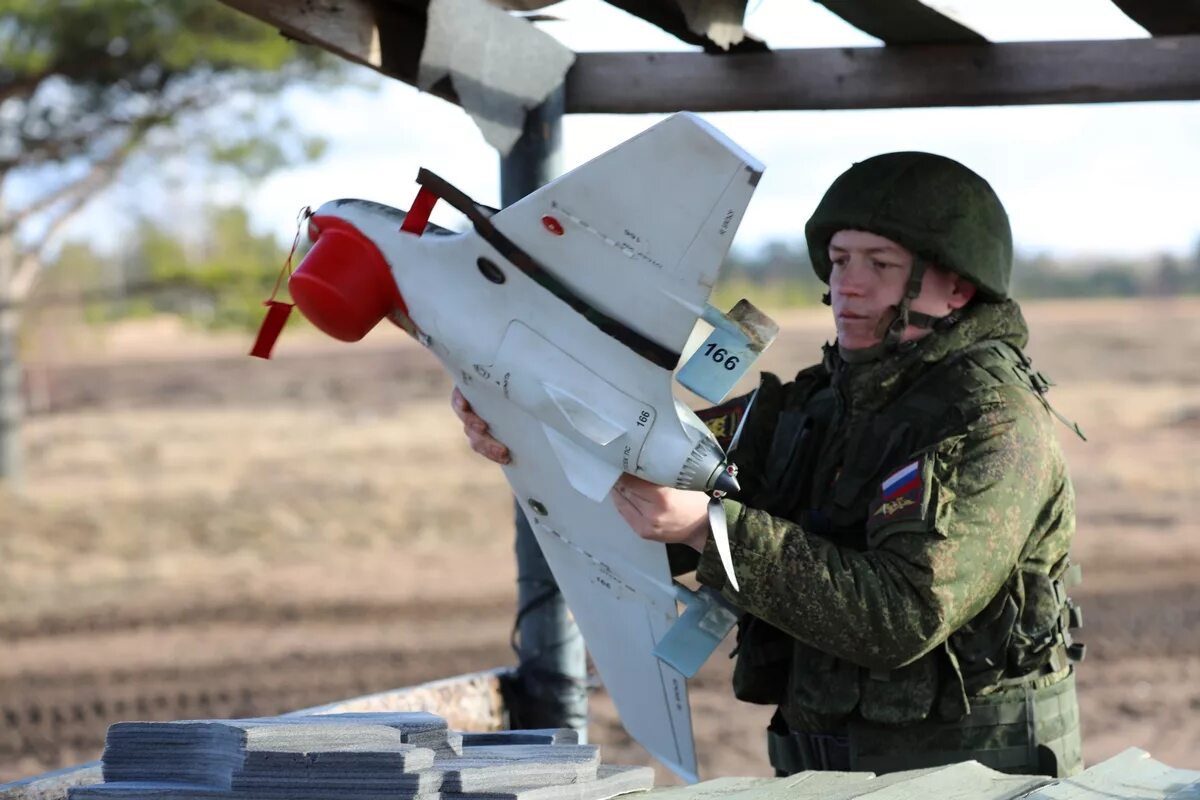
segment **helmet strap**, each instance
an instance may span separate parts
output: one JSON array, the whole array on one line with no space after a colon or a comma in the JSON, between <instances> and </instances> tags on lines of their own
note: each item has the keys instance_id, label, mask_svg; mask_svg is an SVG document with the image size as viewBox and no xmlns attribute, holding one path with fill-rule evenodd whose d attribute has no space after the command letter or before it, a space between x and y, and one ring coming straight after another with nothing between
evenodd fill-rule
<instances>
[{"instance_id":1,"label":"helmet strap","mask_svg":"<svg viewBox=\"0 0 1200 800\"><path fill-rule=\"evenodd\" d=\"M897 349L902 341L902 336L909 325L924 328L931 328L933 318L925 313L911 311L911 303L921 294L923 278L929 263L919 255L914 255L913 263L904 294L899 304L895 306L890 321L886 316L881 319L881 328L886 321L887 327L882 340L889 350Z\"/></svg>"},{"instance_id":2,"label":"helmet strap","mask_svg":"<svg viewBox=\"0 0 1200 800\"><path fill-rule=\"evenodd\" d=\"M874 347L851 351L841 350L843 359L850 363L874 360L884 353L898 351L903 343L902 336L909 326L927 330L944 330L956 324L961 316L961 310L953 310L941 318L911 309L911 304L921 293L924 275L931 263L920 256L915 255L903 297L898 304L891 307L882 314L876 329L876 336L882 341ZM827 305L831 304L830 293L826 292L821 301Z\"/></svg>"},{"instance_id":3,"label":"helmet strap","mask_svg":"<svg viewBox=\"0 0 1200 800\"><path fill-rule=\"evenodd\" d=\"M910 308L908 312L908 325L923 329L936 329L941 327L940 323L943 318L936 317L920 312L913 310Z\"/></svg>"}]
</instances>

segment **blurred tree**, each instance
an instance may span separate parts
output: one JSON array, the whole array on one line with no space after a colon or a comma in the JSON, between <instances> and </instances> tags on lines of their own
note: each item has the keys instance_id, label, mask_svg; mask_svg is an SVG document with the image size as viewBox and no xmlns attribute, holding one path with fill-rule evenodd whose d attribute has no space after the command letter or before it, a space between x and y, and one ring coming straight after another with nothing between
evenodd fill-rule
<instances>
[{"instance_id":1,"label":"blurred tree","mask_svg":"<svg viewBox=\"0 0 1200 800\"><path fill-rule=\"evenodd\" d=\"M253 332L262 321L264 301L277 281L287 253L271 234L257 234L251 228L249 214L241 207L209 208L204 215L203 237L199 245L187 248L160 229L145 225L136 246L151 282L163 289L153 294L154 311L176 313L212 328L233 328Z\"/></svg>"},{"instance_id":2,"label":"blurred tree","mask_svg":"<svg viewBox=\"0 0 1200 800\"><path fill-rule=\"evenodd\" d=\"M1012 292L1019 300L1030 299L1104 297L1133 297L1145 294L1147 289L1143 259L1124 260L1113 258L1097 260L1084 265L1076 264L1064 264L1044 253L1031 256L1019 253L1014 258Z\"/></svg>"},{"instance_id":3,"label":"blurred tree","mask_svg":"<svg viewBox=\"0 0 1200 800\"><path fill-rule=\"evenodd\" d=\"M1185 267L1185 291L1192 293L1200 293L1200 239L1197 239L1193 252Z\"/></svg>"},{"instance_id":4,"label":"blurred tree","mask_svg":"<svg viewBox=\"0 0 1200 800\"><path fill-rule=\"evenodd\" d=\"M186 153L245 175L261 176L293 160L319 155L320 142L303 138L271 104L252 99L269 97L291 81L324 79L338 74L340 63L316 49L301 48L260 23L212 0L0 0L0 483L20 483L20 378L16 347L20 307L44 270L55 235L85 204L117 179L152 171L170 155ZM18 208L7 207L15 179L42 189Z\"/></svg>"},{"instance_id":5,"label":"blurred tree","mask_svg":"<svg viewBox=\"0 0 1200 800\"><path fill-rule=\"evenodd\" d=\"M1186 275L1183 267L1178 258L1165 254L1159 257L1157 265L1149 279L1149 290L1151 294L1166 297L1175 296L1186 292Z\"/></svg>"},{"instance_id":6,"label":"blurred tree","mask_svg":"<svg viewBox=\"0 0 1200 800\"><path fill-rule=\"evenodd\" d=\"M816 304L826 289L813 271L805 243L798 240L770 240L753 251L738 249L731 251L724 264L720 280L716 284L711 302L722 309L728 309L739 299L745 297L764 309L778 309Z\"/></svg>"}]
</instances>

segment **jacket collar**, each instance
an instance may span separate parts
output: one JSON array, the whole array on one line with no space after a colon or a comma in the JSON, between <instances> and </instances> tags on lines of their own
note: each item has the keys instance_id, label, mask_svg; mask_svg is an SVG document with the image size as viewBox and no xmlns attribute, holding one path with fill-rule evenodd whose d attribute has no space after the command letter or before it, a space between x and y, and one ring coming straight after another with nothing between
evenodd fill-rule
<instances>
[{"instance_id":1,"label":"jacket collar","mask_svg":"<svg viewBox=\"0 0 1200 800\"><path fill-rule=\"evenodd\" d=\"M1018 304L1011 300L996 303L984 302L973 304L964 310L957 322L948 328L932 331L923 338L902 344L891 352L883 352L874 359L859 351L843 352L835 345L825 345L824 364L831 374L833 383L843 394L852 410L875 410L889 403L932 367L955 353L985 340L1001 340L1022 349L1028 342L1028 329Z\"/></svg>"}]
</instances>

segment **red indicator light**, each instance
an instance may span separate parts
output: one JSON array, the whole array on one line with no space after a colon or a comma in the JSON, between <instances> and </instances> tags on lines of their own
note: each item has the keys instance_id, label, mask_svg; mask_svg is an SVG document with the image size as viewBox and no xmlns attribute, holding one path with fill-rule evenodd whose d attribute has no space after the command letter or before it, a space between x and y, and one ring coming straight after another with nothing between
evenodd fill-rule
<instances>
[{"instance_id":1,"label":"red indicator light","mask_svg":"<svg viewBox=\"0 0 1200 800\"><path fill-rule=\"evenodd\" d=\"M564 228L558 220L552 216L546 215L541 220L544 227L551 233L557 236L560 236L564 234Z\"/></svg>"}]
</instances>

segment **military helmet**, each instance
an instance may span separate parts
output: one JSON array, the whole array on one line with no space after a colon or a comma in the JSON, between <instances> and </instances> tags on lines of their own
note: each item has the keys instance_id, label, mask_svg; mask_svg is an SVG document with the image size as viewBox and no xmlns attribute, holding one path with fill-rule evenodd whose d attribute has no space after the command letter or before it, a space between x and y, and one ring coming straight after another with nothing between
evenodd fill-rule
<instances>
[{"instance_id":1,"label":"military helmet","mask_svg":"<svg viewBox=\"0 0 1200 800\"><path fill-rule=\"evenodd\" d=\"M863 230L889 238L926 260L971 280L985 297L996 300L1008 297L1013 251L1011 230L1006 210L990 185L981 176L950 158L922 152L899 152L879 155L854 164L833 182L804 228L809 253L816 275L828 284L832 267L828 254L828 244L837 231L845 229Z\"/></svg>"}]
</instances>

